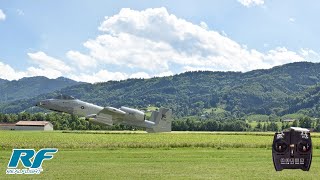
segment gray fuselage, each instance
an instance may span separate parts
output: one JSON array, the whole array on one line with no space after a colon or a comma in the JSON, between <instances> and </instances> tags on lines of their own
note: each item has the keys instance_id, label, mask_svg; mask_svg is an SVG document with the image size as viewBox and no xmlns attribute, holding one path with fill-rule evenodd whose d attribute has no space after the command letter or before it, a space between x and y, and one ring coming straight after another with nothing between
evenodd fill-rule
<instances>
[{"instance_id":1,"label":"gray fuselage","mask_svg":"<svg viewBox=\"0 0 320 180\"><path fill-rule=\"evenodd\" d=\"M64 112L82 117L90 117L91 115L95 115L100 112L103 108L104 107L99 106L89 103L76 99L67 100L53 99L48 99L46 100L40 101L37 105L37 106L54 111L60 112Z\"/></svg>"},{"instance_id":2,"label":"gray fuselage","mask_svg":"<svg viewBox=\"0 0 320 180\"><path fill-rule=\"evenodd\" d=\"M100 119L95 119L99 113L100 112L105 108L100 106L99 106L79 100L80 99L46 99L48 100L43 100L39 102L36 106L37 106L50 110L58 112L64 112L69 114L76 115L80 117L84 117L88 119L90 118L94 119L91 121L98 123L104 123L98 120ZM120 107L122 108L118 109L111 107L105 107L111 110L124 112L125 114L123 118L119 120L120 119L114 119L110 114L110 118L113 119L113 123L119 123L128 125L132 125L141 127L150 128L155 125L155 122L146 120L145 119L144 112L143 114L139 113L135 113L140 111L133 109L125 107Z\"/></svg>"}]
</instances>

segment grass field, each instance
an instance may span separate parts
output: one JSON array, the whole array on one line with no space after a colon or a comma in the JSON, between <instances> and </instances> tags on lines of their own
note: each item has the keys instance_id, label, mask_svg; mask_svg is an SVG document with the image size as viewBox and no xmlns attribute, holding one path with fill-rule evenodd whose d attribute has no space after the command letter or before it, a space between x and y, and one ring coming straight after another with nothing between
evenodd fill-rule
<instances>
[{"instance_id":1,"label":"grass field","mask_svg":"<svg viewBox=\"0 0 320 180\"><path fill-rule=\"evenodd\" d=\"M233 133L229 132L211 133L171 133L157 134L135 133L125 133L91 132L64 133L60 132L24 132L0 131L0 178L47 179L277 179L317 179L320 175L320 149L320 134L312 134L314 146L313 161L310 172L306 172L299 170L285 170L280 172L276 172L273 167L271 156L272 133ZM52 160L44 162L43 166L44 170L41 175L5 175L6 167L10 157L12 148L33 148L38 149L44 147L48 147L59 148L59 151Z\"/></svg>"},{"instance_id":2,"label":"grass field","mask_svg":"<svg viewBox=\"0 0 320 180\"><path fill-rule=\"evenodd\" d=\"M246 122L249 123L252 128L255 128L257 126L258 122L254 121L250 122ZM277 125L280 130L282 127L282 122L275 122ZM267 124L266 120L265 122L260 122L260 123L262 126L262 128L264 124ZM292 124L291 122L290 124Z\"/></svg>"}]
</instances>

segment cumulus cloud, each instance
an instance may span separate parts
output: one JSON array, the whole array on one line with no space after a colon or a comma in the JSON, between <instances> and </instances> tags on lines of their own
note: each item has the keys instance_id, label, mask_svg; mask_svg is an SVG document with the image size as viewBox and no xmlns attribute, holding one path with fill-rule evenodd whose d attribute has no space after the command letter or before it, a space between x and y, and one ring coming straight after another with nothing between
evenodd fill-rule
<instances>
[{"instance_id":1,"label":"cumulus cloud","mask_svg":"<svg viewBox=\"0 0 320 180\"><path fill-rule=\"evenodd\" d=\"M33 63L37 64L40 68L45 69L50 69L58 71L65 73L67 73L71 71L72 69L70 66L66 65L63 61L47 55L46 53L39 51L40 52L32 53L28 53L29 58L31 59Z\"/></svg>"},{"instance_id":2,"label":"cumulus cloud","mask_svg":"<svg viewBox=\"0 0 320 180\"><path fill-rule=\"evenodd\" d=\"M247 7L256 6L260 6L264 4L264 0L238 0L238 2L239 2L243 5Z\"/></svg>"},{"instance_id":3,"label":"cumulus cloud","mask_svg":"<svg viewBox=\"0 0 320 180\"><path fill-rule=\"evenodd\" d=\"M283 47L279 47L271 50L265 53L252 49L240 44L220 33L216 31L208 29L208 26L203 22L198 25L187 21L167 12L166 8L152 8L141 11L137 11L125 8L117 14L110 17L106 17L99 27L102 34L93 39L89 40L83 44L89 51L91 56L101 63L130 67L128 68L140 69L154 76L162 73L172 71L169 66L173 65L183 67L182 69L191 69L187 67L199 67L213 70L228 71L247 71L255 69L268 68L285 63L304 60L301 54L291 51ZM256 4L263 4L263 1L243 1L245 5Z\"/></svg>"},{"instance_id":4,"label":"cumulus cloud","mask_svg":"<svg viewBox=\"0 0 320 180\"><path fill-rule=\"evenodd\" d=\"M139 72L135 73L129 76L131 77L128 78L141 78L146 79L150 78L150 75L144 72Z\"/></svg>"},{"instance_id":5,"label":"cumulus cloud","mask_svg":"<svg viewBox=\"0 0 320 180\"><path fill-rule=\"evenodd\" d=\"M301 48L300 51L300 53L304 58L305 59L308 61L319 61L320 57L320 54L311 49L305 48Z\"/></svg>"},{"instance_id":6,"label":"cumulus cloud","mask_svg":"<svg viewBox=\"0 0 320 180\"><path fill-rule=\"evenodd\" d=\"M96 60L89 56L83 54L77 51L68 51L66 55L70 60L72 60L75 65L82 70L89 68L95 68L97 65Z\"/></svg>"},{"instance_id":7,"label":"cumulus cloud","mask_svg":"<svg viewBox=\"0 0 320 180\"><path fill-rule=\"evenodd\" d=\"M12 80L16 80L26 76L27 74L23 72L19 72L14 70L10 65L2 63L1 61L0 64L0 78L3 79Z\"/></svg>"},{"instance_id":8,"label":"cumulus cloud","mask_svg":"<svg viewBox=\"0 0 320 180\"><path fill-rule=\"evenodd\" d=\"M311 49L302 49L298 52L292 51L284 47L279 47L263 52L257 50L238 43L222 33L210 29L205 22L194 24L169 13L166 8L152 8L140 11L124 8L117 14L110 17L106 17L99 27L100 33L97 37L87 40L83 44L87 49L87 53L71 50L66 53L66 57L71 60L65 61L49 56L43 52L28 53L32 63L37 66L28 68L26 72L21 72L29 75L34 74L38 75L46 73L46 76L58 76L62 75L79 81L94 82L99 82L111 80L120 80L130 78L148 78L156 76L168 76L186 71L204 70L221 71L247 71L257 69L264 69L287 63L299 61L318 61L320 55ZM247 0L243 3L249 6L253 3L258 5L264 2L260 0L252 1ZM114 72L114 69L121 69L121 72ZM136 72L131 74L127 72Z\"/></svg>"},{"instance_id":9,"label":"cumulus cloud","mask_svg":"<svg viewBox=\"0 0 320 180\"><path fill-rule=\"evenodd\" d=\"M70 78L75 80L78 81L94 83L97 82L104 82L112 80L123 80L128 78L128 76L126 73L116 72L111 72L107 70L101 70L96 73L88 74L81 73L80 75L70 75Z\"/></svg>"},{"instance_id":10,"label":"cumulus cloud","mask_svg":"<svg viewBox=\"0 0 320 180\"><path fill-rule=\"evenodd\" d=\"M167 72L162 72L158 74L155 75L155 77L161 77L170 76L174 75L174 73L170 71L165 71Z\"/></svg>"},{"instance_id":11,"label":"cumulus cloud","mask_svg":"<svg viewBox=\"0 0 320 180\"><path fill-rule=\"evenodd\" d=\"M62 72L54 69L49 68L45 68L45 69L33 67L29 67L27 70L28 77L29 76L45 76L49 78L55 78L65 75Z\"/></svg>"},{"instance_id":12,"label":"cumulus cloud","mask_svg":"<svg viewBox=\"0 0 320 180\"><path fill-rule=\"evenodd\" d=\"M168 70L169 67L167 63L168 53L170 53L172 49L168 44L161 42L157 42L141 37L126 33L120 33L115 36L110 34L106 34L98 36L95 40L91 40L87 41L84 45L90 50L90 55L101 63L106 64L111 64L121 66L125 66L131 68L136 68L146 70L152 72L158 72Z\"/></svg>"},{"instance_id":13,"label":"cumulus cloud","mask_svg":"<svg viewBox=\"0 0 320 180\"><path fill-rule=\"evenodd\" d=\"M10 65L0 62L0 78L3 79L12 80L16 80L20 79L24 77L41 76L45 76L49 78L56 78L64 75L62 72L52 69L47 68L45 69L38 68L34 67L30 67L25 71L17 71L13 69Z\"/></svg>"},{"instance_id":14,"label":"cumulus cloud","mask_svg":"<svg viewBox=\"0 0 320 180\"><path fill-rule=\"evenodd\" d=\"M2 10L0 8L0 21L3 20L7 19L6 18L6 16Z\"/></svg>"}]
</instances>

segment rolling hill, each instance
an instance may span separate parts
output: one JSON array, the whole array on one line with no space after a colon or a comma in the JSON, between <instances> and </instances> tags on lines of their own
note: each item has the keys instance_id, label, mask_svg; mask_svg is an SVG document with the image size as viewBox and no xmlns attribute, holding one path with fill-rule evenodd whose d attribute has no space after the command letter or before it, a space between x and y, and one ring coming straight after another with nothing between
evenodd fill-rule
<instances>
[{"instance_id":1,"label":"rolling hill","mask_svg":"<svg viewBox=\"0 0 320 180\"><path fill-rule=\"evenodd\" d=\"M66 87L76 85L81 83L62 77L60 77L56 79L47 79L49 78L38 76L40 77L32 77L24 78L17 80L9 81L0 79L0 101L2 104L18 100L23 99L29 98L37 96L41 94L44 94L56 91Z\"/></svg>"},{"instance_id":2,"label":"rolling hill","mask_svg":"<svg viewBox=\"0 0 320 180\"><path fill-rule=\"evenodd\" d=\"M104 106L111 105L117 107L124 105L134 107L145 107L149 105L158 106L165 106L173 108L175 115L179 117L203 113L204 109L217 108L222 109L229 113L235 117L241 117L247 114L271 114L282 115L289 112L296 112L301 109L292 107L298 105L305 94L320 82L320 63L298 62L275 67L270 69L262 70L256 70L244 73L240 72L215 72L207 71L189 72L167 77L157 77L149 79L132 79L93 84L79 84L58 90L52 93L43 94L34 98L22 99L0 105L0 112L7 113L13 113L22 111L29 108L36 102L41 99L52 97L59 93L71 95L82 100ZM30 89L34 88L30 85Z\"/></svg>"},{"instance_id":3,"label":"rolling hill","mask_svg":"<svg viewBox=\"0 0 320 180\"><path fill-rule=\"evenodd\" d=\"M0 85L4 84L4 83L8 82L8 80L2 79L0 79Z\"/></svg>"}]
</instances>

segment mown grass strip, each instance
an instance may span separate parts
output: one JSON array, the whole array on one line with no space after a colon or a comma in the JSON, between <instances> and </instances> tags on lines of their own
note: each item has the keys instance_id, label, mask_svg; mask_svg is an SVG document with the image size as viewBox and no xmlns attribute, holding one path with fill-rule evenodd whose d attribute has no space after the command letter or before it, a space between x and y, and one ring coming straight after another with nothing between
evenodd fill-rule
<instances>
[{"instance_id":1,"label":"mown grass strip","mask_svg":"<svg viewBox=\"0 0 320 180\"><path fill-rule=\"evenodd\" d=\"M51 147L65 149L85 149L108 148L112 149L117 148L176 148L193 147L200 148L204 147L215 148L271 148L273 137L271 133L232 133L228 132L224 133L163 133L156 134L140 133L127 133L91 132L83 131L62 133L62 132L10 131L0 131L0 149L27 148L34 148L38 149L42 148ZM319 134L313 136L313 144L314 148L320 149L320 141Z\"/></svg>"}]
</instances>

